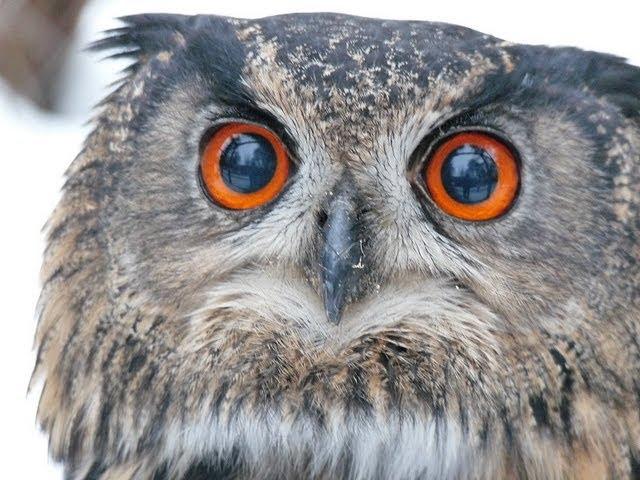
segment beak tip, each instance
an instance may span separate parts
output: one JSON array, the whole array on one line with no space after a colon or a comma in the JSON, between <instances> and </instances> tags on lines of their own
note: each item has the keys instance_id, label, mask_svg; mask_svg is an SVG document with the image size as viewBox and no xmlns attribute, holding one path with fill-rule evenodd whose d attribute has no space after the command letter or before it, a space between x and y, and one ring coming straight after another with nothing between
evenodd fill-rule
<instances>
[{"instance_id":1,"label":"beak tip","mask_svg":"<svg viewBox=\"0 0 640 480\"><path fill-rule=\"evenodd\" d=\"M339 304L339 300L340 296L334 295L331 288L327 286L326 285L324 293L324 302L325 312L327 317L330 322L336 325L340 322L341 317L342 313L342 305Z\"/></svg>"},{"instance_id":2,"label":"beak tip","mask_svg":"<svg viewBox=\"0 0 640 480\"><path fill-rule=\"evenodd\" d=\"M338 309L334 307L330 307L328 305L325 309L327 317L330 323L334 324L335 325L339 324L341 318L341 314L342 312Z\"/></svg>"}]
</instances>

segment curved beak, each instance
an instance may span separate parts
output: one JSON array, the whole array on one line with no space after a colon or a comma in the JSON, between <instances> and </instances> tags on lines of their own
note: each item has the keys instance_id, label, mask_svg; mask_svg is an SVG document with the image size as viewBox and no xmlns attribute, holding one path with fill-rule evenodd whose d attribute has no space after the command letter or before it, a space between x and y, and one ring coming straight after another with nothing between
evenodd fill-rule
<instances>
[{"instance_id":1,"label":"curved beak","mask_svg":"<svg viewBox=\"0 0 640 480\"><path fill-rule=\"evenodd\" d=\"M328 319L335 324L339 323L345 306L355 297L364 268L364 260L363 239L361 235L357 210L353 197L355 191L350 181L344 180L334 192L327 209L327 218L323 227L324 243L321 253L321 276L325 309Z\"/></svg>"}]
</instances>

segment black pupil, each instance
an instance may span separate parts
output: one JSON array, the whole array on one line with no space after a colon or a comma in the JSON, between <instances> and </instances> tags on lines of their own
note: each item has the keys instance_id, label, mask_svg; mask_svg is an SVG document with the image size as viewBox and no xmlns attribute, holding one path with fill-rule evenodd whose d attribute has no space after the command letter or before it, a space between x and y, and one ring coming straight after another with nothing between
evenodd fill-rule
<instances>
[{"instance_id":1,"label":"black pupil","mask_svg":"<svg viewBox=\"0 0 640 480\"><path fill-rule=\"evenodd\" d=\"M442 167L441 176L444 188L451 197L457 201L466 204L475 204L488 199L495 188L498 178L498 171L493 157L484 149L471 145L463 145L449 154Z\"/></svg>"},{"instance_id":2,"label":"black pupil","mask_svg":"<svg viewBox=\"0 0 640 480\"><path fill-rule=\"evenodd\" d=\"M221 154L220 163L221 173L225 184L233 190L242 193L253 193L266 186L274 176L277 161L275 149L266 138L256 134L241 133L233 135L224 146Z\"/></svg>"}]
</instances>

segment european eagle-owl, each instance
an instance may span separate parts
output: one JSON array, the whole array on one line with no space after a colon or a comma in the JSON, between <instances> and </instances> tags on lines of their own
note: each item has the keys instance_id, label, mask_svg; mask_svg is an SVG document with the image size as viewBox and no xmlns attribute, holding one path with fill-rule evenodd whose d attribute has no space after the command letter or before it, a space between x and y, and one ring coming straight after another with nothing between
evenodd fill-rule
<instances>
[{"instance_id":1,"label":"european eagle-owl","mask_svg":"<svg viewBox=\"0 0 640 480\"><path fill-rule=\"evenodd\" d=\"M127 18L95 46L135 59L118 88L104 101L82 152L70 167L63 196L48 225L34 380L45 379L37 418L50 437L52 455L64 462L67 479L197 479L640 478L640 70L615 57L573 49L512 44L465 28L438 23L376 20L331 14L306 14L247 20L208 16L141 15Z\"/></svg>"}]
</instances>

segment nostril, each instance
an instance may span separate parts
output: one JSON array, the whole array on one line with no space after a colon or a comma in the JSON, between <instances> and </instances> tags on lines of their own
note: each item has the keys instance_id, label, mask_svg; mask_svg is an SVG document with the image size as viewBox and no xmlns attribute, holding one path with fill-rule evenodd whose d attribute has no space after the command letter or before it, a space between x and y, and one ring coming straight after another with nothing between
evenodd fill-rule
<instances>
[{"instance_id":1,"label":"nostril","mask_svg":"<svg viewBox=\"0 0 640 480\"><path fill-rule=\"evenodd\" d=\"M317 219L317 223L320 228L324 228L325 225L328 217L327 212L323 209L322 209L316 214Z\"/></svg>"}]
</instances>

